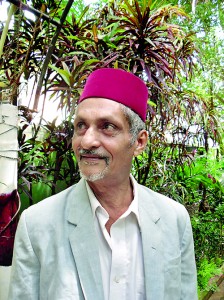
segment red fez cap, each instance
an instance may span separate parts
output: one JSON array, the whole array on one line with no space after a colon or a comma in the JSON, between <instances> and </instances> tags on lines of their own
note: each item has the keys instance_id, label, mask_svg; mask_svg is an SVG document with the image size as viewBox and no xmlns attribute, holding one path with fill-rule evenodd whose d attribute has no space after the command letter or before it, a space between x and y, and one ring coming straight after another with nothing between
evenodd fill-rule
<instances>
[{"instance_id":1,"label":"red fez cap","mask_svg":"<svg viewBox=\"0 0 224 300\"><path fill-rule=\"evenodd\" d=\"M92 72L88 78L83 91L79 100L79 103L84 100L88 98L104 98L118 102L130 108L139 115L144 122L146 118L147 103L148 97L148 90L144 82L138 77L129 72L119 69L107 68L103 68Z\"/></svg>"}]
</instances>

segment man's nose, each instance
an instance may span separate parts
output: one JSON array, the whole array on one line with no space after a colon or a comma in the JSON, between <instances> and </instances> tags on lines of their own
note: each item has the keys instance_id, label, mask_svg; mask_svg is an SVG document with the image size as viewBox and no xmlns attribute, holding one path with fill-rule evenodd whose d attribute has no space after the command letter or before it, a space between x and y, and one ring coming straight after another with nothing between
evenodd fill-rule
<instances>
[{"instance_id":1,"label":"man's nose","mask_svg":"<svg viewBox=\"0 0 224 300\"><path fill-rule=\"evenodd\" d=\"M96 129L90 127L90 128L87 129L85 133L82 137L81 143L81 147L84 149L98 148L100 145L100 143L99 134Z\"/></svg>"}]
</instances>

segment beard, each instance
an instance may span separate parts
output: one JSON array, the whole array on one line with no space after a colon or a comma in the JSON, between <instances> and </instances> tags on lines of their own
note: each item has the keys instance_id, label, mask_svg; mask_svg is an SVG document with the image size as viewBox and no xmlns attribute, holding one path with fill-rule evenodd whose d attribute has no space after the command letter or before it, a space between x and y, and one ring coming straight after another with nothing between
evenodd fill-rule
<instances>
[{"instance_id":1,"label":"beard","mask_svg":"<svg viewBox=\"0 0 224 300\"><path fill-rule=\"evenodd\" d=\"M106 167L105 169L100 172L97 172L93 174L87 175L83 174L80 170L80 176L86 180L90 182L93 182L103 179L108 172L108 169L110 168Z\"/></svg>"},{"instance_id":2,"label":"beard","mask_svg":"<svg viewBox=\"0 0 224 300\"><path fill-rule=\"evenodd\" d=\"M89 175L84 174L81 170L80 164L81 160L80 158L78 162L79 166L79 168L80 176L86 180L90 182L94 182L103 179L105 176L109 171L109 166L110 160L108 156L101 152L97 150L88 150L80 149L79 151L79 155L82 156L82 155L87 154L98 155L100 158L105 160L105 164L106 164L105 168L102 170ZM89 165L91 166L91 162ZM87 162L86 164L88 164Z\"/></svg>"}]
</instances>

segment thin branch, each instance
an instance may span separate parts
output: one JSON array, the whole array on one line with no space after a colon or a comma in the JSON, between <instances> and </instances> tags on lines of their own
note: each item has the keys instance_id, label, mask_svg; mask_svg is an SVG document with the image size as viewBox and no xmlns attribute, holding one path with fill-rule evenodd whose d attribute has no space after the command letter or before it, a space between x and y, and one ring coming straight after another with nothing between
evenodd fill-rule
<instances>
[{"instance_id":1,"label":"thin branch","mask_svg":"<svg viewBox=\"0 0 224 300\"><path fill-rule=\"evenodd\" d=\"M60 20L60 24L57 28L55 33L49 46L47 54L45 58L42 69L37 86L33 109L36 110L37 110L38 105L41 92L41 90L44 78L45 75L54 49L55 47L56 42L60 32L63 24L72 5L74 1L75 0L69 0L64 10Z\"/></svg>"},{"instance_id":2,"label":"thin branch","mask_svg":"<svg viewBox=\"0 0 224 300\"><path fill-rule=\"evenodd\" d=\"M9 2L13 4L19 8L23 10L26 10L30 12L36 16L45 20L51 23L56 26L60 26L60 23L52 19L47 15L42 12L38 11L37 9L33 8L28 5L25 4L19 0L6 0Z\"/></svg>"},{"instance_id":3,"label":"thin branch","mask_svg":"<svg viewBox=\"0 0 224 300\"><path fill-rule=\"evenodd\" d=\"M196 7L198 0L192 0L192 12L195 16L196 11Z\"/></svg>"}]
</instances>

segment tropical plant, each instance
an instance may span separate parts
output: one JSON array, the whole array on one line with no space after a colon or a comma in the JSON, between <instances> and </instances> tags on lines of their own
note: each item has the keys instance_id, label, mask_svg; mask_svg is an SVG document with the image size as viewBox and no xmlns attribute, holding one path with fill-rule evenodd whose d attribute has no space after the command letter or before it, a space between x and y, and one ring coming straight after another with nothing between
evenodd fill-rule
<instances>
[{"instance_id":1,"label":"tropical plant","mask_svg":"<svg viewBox=\"0 0 224 300\"><path fill-rule=\"evenodd\" d=\"M80 179L77 165L71 145L71 140L73 132L73 124L65 121L60 124L60 126L56 126L55 121L51 122L48 122L39 129L35 125L34 121L35 117L35 112L30 110L25 107L20 107L21 116L20 117L19 144L20 148L19 157L20 161L18 170L19 174L19 184L18 188L23 200L23 204L22 209L39 201L46 197L56 193L75 183Z\"/></svg>"},{"instance_id":2,"label":"tropical plant","mask_svg":"<svg viewBox=\"0 0 224 300\"><path fill-rule=\"evenodd\" d=\"M222 271L222 269L220 266L218 269L217 264L217 262L213 261L215 260L213 258L210 262L206 259L203 259L201 262L200 266L198 268L198 285L199 299L204 299L203 295L204 293L203 292L213 291L213 292L217 290L217 284L214 280L214 276L220 275ZM220 261L218 264L219 265L220 265Z\"/></svg>"}]
</instances>

